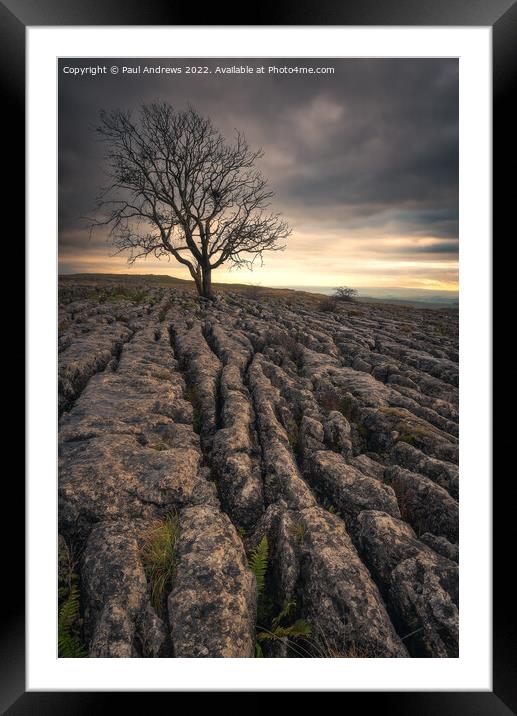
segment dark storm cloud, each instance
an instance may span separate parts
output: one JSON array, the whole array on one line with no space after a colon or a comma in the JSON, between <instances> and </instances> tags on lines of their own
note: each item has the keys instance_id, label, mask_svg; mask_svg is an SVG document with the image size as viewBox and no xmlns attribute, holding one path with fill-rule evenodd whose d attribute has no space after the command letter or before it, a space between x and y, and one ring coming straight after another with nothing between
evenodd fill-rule
<instances>
[{"instance_id":1,"label":"dark storm cloud","mask_svg":"<svg viewBox=\"0 0 517 716\"><path fill-rule=\"evenodd\" d=\"M452 254L457 255L458 251L458 242L446 242L434 244L430 246L418 246L413 248L412 251L416 253L441 254Z\"/></svg>"},{"instance_id":2,"label":"dark storm cloud","mask_svg":"<svg viewBox=\"0 0 517 716\"><path fill-rule=\"evenodd\" d=\"M85 245L84 221L79 218L89 215L103 180L101 165L103 145L96 142L92 129L101 108L137 108L143 102L164 98L180 110L190 104L210 119L230 139L236 127L244 131L251 146L260 146L266 151L261 166L276 192L275 208L285 213L295 230L317 232L319 227L381 239L388 235L448 239L431 247L414 245L411 250L416 256L427 253L457 253L458 219L458 62L453 59L409 59L235 60L188 60L188 65L273 65L334 65L335 74L292 75L103 75L78 77L59 73L59 210L60 248L69 256L98 249L102 236ZM60 66L119 65L185 65L187 60L110 60L60 60Z\"/></svg>"}]
</instances>

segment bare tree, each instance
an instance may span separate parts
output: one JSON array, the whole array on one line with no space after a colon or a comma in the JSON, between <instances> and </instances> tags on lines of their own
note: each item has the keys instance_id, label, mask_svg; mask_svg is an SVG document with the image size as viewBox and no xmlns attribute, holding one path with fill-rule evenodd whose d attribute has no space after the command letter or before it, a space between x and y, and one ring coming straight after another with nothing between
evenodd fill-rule
<instances>
[{"instance_id":1,"label":"bare tree","mask_svg":"<svg viewBox=\"0 0 517 716\"><path fill-rule=\"evenodd\" d=\"M339 287L335 289L335 298L340 301L353 301L358 294L357 290L349 287Z\"/></svg>"},{"instance_id":2,"label":"bare tree","mask_svg":"<svg viewBox=\"0 0 517 716\"><path fill-rule=\"evenodd\" d=\"M109 184L100 194L94 226L109 225L111 238L118 252L129 252L128 263L150 255L158 258L171 256L188 268L200 295L209 298L213 297L212 271L224 263L251 268L257 259L262 260L264 251L284 249L281 243L291 234L288 225L279 215L267 212L273 193L255 164L263 154L262 150L251 151L242 132L236 132L234 144L227 143L208 118L203 118L193 108L178 113L165 101L142 106L139 116L135 121L129 111L101 111L97 134L107 145L105 156Z\"/></svg>"}]
</instances>

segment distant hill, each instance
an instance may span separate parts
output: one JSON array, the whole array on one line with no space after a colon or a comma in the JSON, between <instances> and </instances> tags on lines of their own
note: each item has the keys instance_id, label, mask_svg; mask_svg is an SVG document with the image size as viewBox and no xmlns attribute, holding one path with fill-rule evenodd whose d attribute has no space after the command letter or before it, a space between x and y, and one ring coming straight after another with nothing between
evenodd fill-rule
<instances>
[{"instance_id":1,"label":"distant hill","mask_svg":"<svg viewBox=\"0 0 517 716\"><path fill-rule=\"evenodd\" d=\"M90 273L82 273L78 274L59 274L59 283L71 282L75 284L81 283L97 285L122 282L130 284L145 284L164 287L177 286L187 290L195 290L195 285L193 280L179 278L167 275L143 274L144 275L131 274ZM299 291L288 288L272 288L242 283L220 283L214 282L213 286L220 291L237 291L258 294L262 296L271 295L283 296L294 294L304 294L314 296L321 296L315 292Z\"/></svg>"},{"instance_id":2,"label":"distant hill","mask_svg":"<svg viewBox=\"0 0 517 716\"><path fill-rule=\"evenodd\" d=\"M427 300L421 299L399 298L388 296L384 298L380 298L368 296L359 296L358 300L362 302L371 303L385 303L407 306L412 306L424 308L428 308L457 310L459 306L459 300L434 298Z\"/></svg>"},{"instance_id":3,"label":"distant hill","mask_svg":"<svg viewBox=\"0 0 517 716\"><path fill-rule=\"evenodd\" d=\"M450 291L427 289L406 288L358 287L357 301L396 304L409 306L458 309L459 301L457 291ZM320 287L292 286L296 290L309 291L326 295L333 295L335 287Z\"/></svg>"}]
</instances>

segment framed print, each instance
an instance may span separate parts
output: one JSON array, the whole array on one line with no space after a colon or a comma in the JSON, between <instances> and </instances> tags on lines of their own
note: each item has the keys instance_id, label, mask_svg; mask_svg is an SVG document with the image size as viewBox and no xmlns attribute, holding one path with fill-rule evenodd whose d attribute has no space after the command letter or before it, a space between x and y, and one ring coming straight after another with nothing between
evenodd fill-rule
<instances>
[{"instance_id":1,"label":"framed print","mask_svg":"<svg viewBox=\"0 0 517 716\"><path fill-rule=\"evenodd\" d=\"M27 124L27 218L28 392L26 512L26 610L6 615L4 698L7 713L92 709L98 691L347 691L347 698L379 699L401 713L512 713L517 703L512 678L512 612L492 593L491 246L492 131L514 142L503 105L511 76L515 6L478 3L474 11L455 3L426 15L422 6L307 9L303 15L277 9L258 25L190 25L188 17L161 6L60 7L2 3L5 95ZM494 145L494 215L508 207L508 187L496 178L511 154ZM500 551L508 521L498 517L494 535Z\"/></svg>"}]
</instances>

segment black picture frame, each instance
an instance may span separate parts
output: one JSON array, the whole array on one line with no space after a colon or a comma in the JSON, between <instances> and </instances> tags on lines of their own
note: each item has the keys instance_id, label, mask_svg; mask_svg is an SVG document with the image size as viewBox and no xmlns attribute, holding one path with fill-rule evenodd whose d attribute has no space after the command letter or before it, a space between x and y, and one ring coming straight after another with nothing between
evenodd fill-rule
<instances>
[{"instance_id":1,"label":"black picture frame","mask_svg":"<svg viewBox=\"0 0 517 716\"><path fill-rule=\"evenodd\" d=\"M246 20L237 19L230 5L202 6L203 25L320 25L491 26L493 33L493 234L498 236L501 255L504 240L503 229L512 226L510 214L515 203L515 182L508 179L515 170L516 146L514 116L510 111L512 73L516 75L517 35L517 4L512 0L372 0L342 1L279 0L253 5ZM515 534L513 506L507 499L505 479L511 482L511 475L503 472L500 486L496 481L494 489L493 692L368 692L343 694L347 708L358 697L362 707L379 708L383 712L424 716L438 714L458 714L502 716L517 712L517 675L515 609L513 602L512 538ZM2 104L10 143L21 148L25 143L25 31L27 26L106 25L199 25L200 8L194 5L159 0L0 0L0 76ZM108 708L119 707L122 694L31 692L25 691L25 613L23 600L24 554L21 524L24 506L24 486L22 478L15 480L13 471L4 505L9 505L9 513L18 512L16 539L4 537L3 563L8 606L3 608L0 644L0 709L7 714L90 714ZM25 182L23 155L20 150L9 174L8 204L19 218L26 213L22 188ZM506 275L501 274L494 302L495 326L501 309L510 300L511 268L506 261ZM511 450L510 428L501 427L494 435L493 455ZM131 693L132 707L141 701L142 695Z\"/></svg>"}]
</instances>

